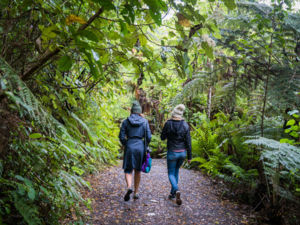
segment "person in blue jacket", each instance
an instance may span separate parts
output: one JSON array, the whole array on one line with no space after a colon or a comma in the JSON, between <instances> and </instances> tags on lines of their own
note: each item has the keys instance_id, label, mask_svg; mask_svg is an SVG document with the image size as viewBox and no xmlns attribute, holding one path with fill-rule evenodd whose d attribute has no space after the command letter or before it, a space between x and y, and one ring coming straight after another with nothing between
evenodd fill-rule
<instances>
[{"instance_id":1,"label":"person in blue jacket","mask_svg":"<svg viewBox=\"0 0 300 225\"><path fill-rule=\"evenodd\" d=\"M131 110L131 115L126 119L122 123L120 131L119 136L120 141L125 148L124 158L123 163L123 167L125 174L125 178L127 185L127 191L124 197L124 201L129 201L130 195L133 191L131 187L133 177L132 172L134 171L134 199L138 199L138 192L141 176L141 170L145 155L145 140L147 147L151 140L151 133L148 121L141 116L142 110L140 104L136 101L134 101Z\"/></svg>"},{"instance_id":2,"label":"person in blue jacket","mask_svg":"<svg viewBox=\"0 0 300 225\"><path fill-rule=\"evenodd\" d=\"M178 187L179 169L183 163L186 157L188 158L188 163L190 163L191 157L191 143L190 130L188 124L184 120L182 116L186 107L182 104L176 106L172 112L172 118L166 122L163 128L161 135L161 139L163 140L167 139L167 162L168 174L169 180L171 184L171 189L169 199L176 199L176 203L181 206L182 202L180 195L181 195Z\"/></svg>"}]
</instances>

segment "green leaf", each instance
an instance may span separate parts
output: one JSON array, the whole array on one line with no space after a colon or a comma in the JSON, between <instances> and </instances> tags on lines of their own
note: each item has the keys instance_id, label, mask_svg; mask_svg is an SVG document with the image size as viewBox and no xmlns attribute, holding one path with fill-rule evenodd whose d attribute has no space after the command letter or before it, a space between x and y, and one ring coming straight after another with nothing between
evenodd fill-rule
<instances>
[{"instance_id":1,"label":"green leaf","mask_svg":"<svg viewBox=\"0 0 300 225\"><path fill-rule=\"evenodd\" d=\"M213 59L214 54L213 56L213 50L211 46L209 46L207 42L202 42L201 45L204 50L206 54L209 58Z\"/></svg>"},{"instance_id":2,"label":"green leaf","mask_svg":"<svg viewBox=\"0 0 300 225\"><path fill-rule=\"evenodd\" d=\"M293 131L290 133L288 134L292 136L294 137L297 138L299 137L299 134L297 132Z\"/></svg>"},{"instance_id":3,"label":"green leaf","mask_svg":"<svg viewBox=\"0 0 300 225\"><path fill-rule=\"evenodd\" d=\"M85 97L83 92L80 92L79 95L82 100L86 99L85 98Z\"/></svg>"},{"instance_id":4,"label":"green leaf","mask_svg":"<svg viewBox=\"0 0 300 225\"><path fill-rule=\"evenodd\" d=\"M119 21L120 23L121 31L124 36L128 34L128 30L126 25L123 21Z\"/></svg>"},{"instance_id":5,"label":"green leaf","mask_svg":"<svg viewBox=\"0 0 300 225\"><path fill-rule=\"evenodd\" d=\"M235 0L223 0L224 3L226 7L230 10L232 10L236 8Z\"/></svg>"},{"instance_id":6,"label":"green leaf","mask_svg":"<svg viewBox=\"0 0 300 225\"><path fill-rule=\"evenodd\" d=\"M59 70L64 71L62 72L66 71L69 71L72 66L73 63L71 57L70 57L66 55L65 55L61 57L58 62L58 66Z\"/></svg>"},{"instance_id":7,"label":"green leaf","mask_svg":"<svg viewBox=\"0 0 300 225\"><path fill-rule=\"evenodd\" d=\"M45 41L49 41L47 40L52 39L56 37L57 36L56 32L58 31L56 25L52 25L46 28L43 28L42 33L42 39ZM42 28L41 26L40 28Z\"/></svg>"},{"instance_id":8,"label":"green leaf","mask_svg":"<svg viewBox=\"0 0 300 225\"><path fill-rule=\"evenodd\" d=\"M42 137L42 134L40 133L33 133L29 135L29 138L33 139L37 139Z\"/></svg>"},{"instance_id":9,"label":"green leaf","mask_svg":"<svg viewBox=\"0 0 300 225\"><path fill-rule=\"evenodd\" d=\"M41 191L43 191L46 195L50 195L50 194L47 189L42 186L40 186Z\"/></svg>"},{"instance_id":10,"label":"green leaf","mask_svg":"<svg viewBox=\"0 0 300 225\"><path fill-rule=\"evenodd\" d=\"M299 129L298 125L295 125L290 128L290 129L294 131L297 131Z\"/></svg>"},{"instance_id":11,"label":"green leaf","mask_svg":"<svg viewBox=\"0 0 300 225\"><path fill-rule=\"evenodd\" d=\"M243 59L239 58L237 61L237 65L240 65L243 61Z\"/></svg>"},{"instance_id":12,"label":"green leaf","mask_svg":"<svg viewBox=\"0 0 300 225\"><path fill-rule=\"evenodd\" d=\"M177 35L172 31L171 31L167 34L171 37L175 37Z\"/></svg>"},{"instance_id":13,"label":"green leaf","mask_svg":"<svg viewBox=\"0 0 300 225\"><path fill-rule=\"evenodd\" d=\"M288 139L284 138L285 139L280 139L280 143L287 143L293 145L295 141L293 140Z\"/></svg>"},{"instance_id":14,"label":"green leaf","mask_svg":"<svg viewBox=\"0 0 300 225\"><path fill-rule=\"evenodd\" d=\"M109 53L106 52L102 55L101 55L99 59L102 64L106 64L109 60L109 56L110 57Z\"/></svg>"},{"instance_id":15,"label":"green leaf","mask_svg":"<svg viewBox=\"0 0 300 225\"><path fill-rule=\"evenodd\" d=\"M81 176L84 172L85 171L77 167L73 166L72 169L73 171L77 173L77 174Z\"/></svg>"},{"instance_id":16,"label":"green leaf","mask_svg":"<svg viewBox=\"0 0 300 225\"><path fill-rule=\"evenodd\" d=\"M68 99L68 101L72 106L77 107L77 103L76 99L72 96L69 96Z\"/></svg>"},{"instance_id":17,"label":"green leaf","mask_svg":"<svg viewBox=\"0 0 300 225\"><path fill-rule=\"evenodd\" d=\"M286 125L289 126L294 125L296 121L293 119L292 119L288 121Z\"/></svg>"},{"instance_id":18,"label":"green leaf","mask_svg":"<svg viewBox=\"0 0 300 225\"><path fill-rule=\"evenodd\" d=\"M105 9L108 10L114 10L115 8L114 3L113 5L113 1L107 0L92 0L93 2L98 3Z\"/></svg>"},{"instance_id":19,"label":"green leaf","mask_svg":"<svg viewBox=\"0 0 300 225\"><path fill-rule=\"evenodd\" d=\"M52 99L52 104L54 109L57 109L58 108L55 100Z\"/></svg>"},{"instance_id":20,"label":"green leaf","mask_svg":"<svg viewBox=\"0 0 300 225\"><path fill-rule=\"evenodd\" d=\"M202 164L202 163L206 163L207 162L206 159L205 159L201 157L198 157L194 158L190 161L193 162L198 162Z\"/></svg>"},{"instance_id":21,"label":"green leaf","mask_svg":"<svg viewBox=\"0 0 300 225\"><path fill-rule=\"evenodd\" d=\"M33 187L29 187L28 193L28 197L30 200L34 200L35 198L35 191Z\"/></svg>"},{"instance_id":22,"label":"green leaf","mask_svg":"<svg viewBox=\"0 0 300 225\"><path fill-rule=\"evenodd\" d=\"M143 35L139 35L139 38L141 46L145 46L147 42L147 40L145 36Z\"/></svg>"},{"instance_id":23,"label":"green leaf","mask_svg":"<svg viewBox=\"0 0 300 225\"><path fill-rule=\"evenodd\" d=\"M91 30L80 30L77 34L80 36L84 37L91 41L96 42L100 41L99 40L99 39L95 33Z\"/></svg>"},{"instance_id":24,"label":"green leaf","mask_svg":"<svg viewBox=\"0 0 300 225\"><path fill-rule=\"evenodd\" d=\"M18 175L16 175L15 178L21 181L24 181L24 178L22 176Z\"/></svg>"}]
</instances>

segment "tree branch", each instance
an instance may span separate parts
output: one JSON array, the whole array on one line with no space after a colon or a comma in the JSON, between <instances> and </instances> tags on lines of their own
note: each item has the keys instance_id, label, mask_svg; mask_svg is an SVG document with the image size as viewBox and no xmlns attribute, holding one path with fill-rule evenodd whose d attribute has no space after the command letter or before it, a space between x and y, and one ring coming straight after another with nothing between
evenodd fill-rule
<instances>
[{"instance_id":1,"label":"tree branch","mask_svg":"<svg viewBox=\"0 0 300 225\"><path fill-rule=\"evenodd\" d=\"M72 41L71 37L70 39L68 39L66 44L62 47L59 47L52 51L48 50L40 57L39 57L38 61L28 68L26 68L24 73L22 74L21 75L21 79L24 80L28 80L31 76L33 74L38 70L43 67L46 62L50 59L56 55L68 44ZM80 31L85 29L103 12L103 8L100 8L86 23L79 27L78 31Z\"/></svg>"}]
</instances>

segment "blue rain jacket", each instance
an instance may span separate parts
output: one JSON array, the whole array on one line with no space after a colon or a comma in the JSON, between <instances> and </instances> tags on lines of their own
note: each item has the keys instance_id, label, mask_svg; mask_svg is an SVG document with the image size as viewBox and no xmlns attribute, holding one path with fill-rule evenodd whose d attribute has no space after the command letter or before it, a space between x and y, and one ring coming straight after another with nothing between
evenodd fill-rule
<instances>
[{"instance_id":1,"label":"blue rain jacket","mask_svg":"<svg viewBox=\"0 0 300 225\"><path fill-rule=\"evenodd\" d=\"M125 150L123 164L123 169L129 172L135 169L140 172L143 163L145 152L145 146L144 139L146 142L147 147L151 140L151 133L148 121L144 118L136 114L131 114L127 119L123 121L121 127L119 135L120 142L125 146Z\"/></svg>"}]
</instances>

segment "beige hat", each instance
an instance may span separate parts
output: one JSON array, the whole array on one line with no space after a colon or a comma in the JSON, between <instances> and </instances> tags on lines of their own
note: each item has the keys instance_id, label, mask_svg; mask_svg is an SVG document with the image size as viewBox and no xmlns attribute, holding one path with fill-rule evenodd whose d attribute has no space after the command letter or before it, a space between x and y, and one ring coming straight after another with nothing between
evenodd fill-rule
<instances>
[{"instance_id":1,"label":"beige hat","mask_svg":"<svg viewBox=\"0 0 300 225\"><path fill-rule=\"evenodd\" d=\"M172 113L172 117L182 118L185 108L186 107L182 104L177 105L173 110Z\"/></svg>"}]
</instances>

